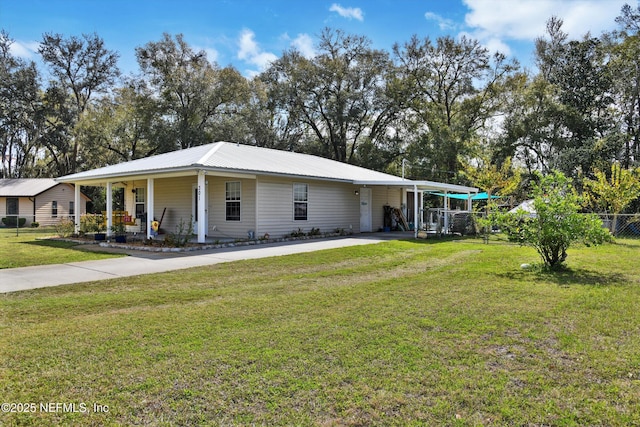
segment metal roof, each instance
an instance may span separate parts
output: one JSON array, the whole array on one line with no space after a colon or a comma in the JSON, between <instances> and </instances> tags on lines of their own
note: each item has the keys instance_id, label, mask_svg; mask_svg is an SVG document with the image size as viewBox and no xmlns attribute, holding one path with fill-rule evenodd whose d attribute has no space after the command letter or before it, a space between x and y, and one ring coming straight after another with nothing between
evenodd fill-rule
<instances>
[{"instance_id":1,"label":"metal roof","mask_svg":"<svg viewBox=\"0 0 640 427\"><path fill-rule=\"evenodd\" d=\"M0 179L0 197L33 197L59 184L55 179L45 178L35 178L31 179Z\"/></svg>"},{"instance_id":2,"label":"metal roof","mask_svg":"<svg viewBox=\"0 0 640 427\"><path fill-rule=\"evenodd\" d=\"M394 185L412 187L416 184L430 183L439 185L428 188L448 190L451 186L460 191L478 192L475 188L423 181L415 181L405 180L400 177L320 157L311 155L227 142L218 142L205 145L158 155L74 174L58 178L58 182L94 183L145 176L158 176L185 173L203 170L212 172L257 175L270 175L338 181L376 185Z\"/></svg>"}]
</instances>

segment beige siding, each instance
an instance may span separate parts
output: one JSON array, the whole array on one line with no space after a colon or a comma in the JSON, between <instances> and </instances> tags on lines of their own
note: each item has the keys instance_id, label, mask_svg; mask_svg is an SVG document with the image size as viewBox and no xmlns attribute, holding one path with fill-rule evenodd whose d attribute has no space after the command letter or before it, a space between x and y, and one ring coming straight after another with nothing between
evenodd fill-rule
<instances>
[{"instance_id":1,"label":"beige siding","mask_svg":"<svg viewBox=\"0 0 640 427\"><path fill-rule=\"evenodd\" d=\"M255 203L256 197L256 181L253 179L245 179L218 177L209 177L209 205L208 226L209 230L208 235L214 238L247 238L249 230L256 231L256 207ZM241 188L241 193L240 208L241 216L240 221L226 221L226 182L240 182Z\"/></svg>"},{"instance_id":2,"label":"beige siding","mask_svg":"<svg viewBox=\"0 0 640 427\"><path fill-rule=\"evenodd\" d=\"M359 232L359 198L354 194L357 187L347 184L318 181L292 180L262 177L258 179L257 189L258 197L258 221L257 232L259 237L267 233L273 237L277 237L288 234L299 229L308 233L312 228L319 228L321 232L332 232L339 228ZM303 183L308 184L308 220L302 221L293 219L293 183Z\"/></svg>"},{"instance_id":3,"label":"beige siding","mask_svg":"<svg viewBox=\"0 0 640 427\"><path fill-rule=\"evenodd\" d=\"M35 207L33 199L26 197L19 197L19 218L26 218L25 226L29 226L34 220L34 210L35 212L35 221L42 226L55 225L62 219L72 219L69 212L69 202L73 202L75 197L74 188L67 184L60 184L46 191L35 197ZM6 217L6 197L0 197L0 217ZM87 199L81 196L81 203L80 210L81 214L86 213L86 205ZM58 205L57 216L54 217L52 211L53 201L56 201Z\"/></svg>"},{"instance_id":4,"label":"beige siding","mask_svg":"<svg viewBox=\"0 0 640 427\"><path fill-rule=\"evenodd\" d=\"M34 204L28 197L22 197L18 199L19 218L25 218L26 220L25 226L29 226L33 222L34 218ZM0 201L0 218L6 217L6 198L1 196ZM4 225L3 223L0 223L0 227Z\"/></svg>"},{"instance_id":5,"label":"beige siding","mask_svg":"<svg viewBox=\"0 0 640 427\"><path fill-rule=\"evenodd\" d=\"M181 220L187 222L191 220L192 214L192 191L193 185L197 184L197 176L193 176L155 179L154 184L154 208L153 219L160 220L164 209L167 208L162 221L161 228L166 232L175 232L177 226Z\"/></svg>"},{"instance_id":6,"label":"beige siding","mask_svg":"<svg viewBox=\"0 0 640 427\"><path fill-rule=\"evenodd\" d=\"M75 196L73 187L66 184L60 184L42 193L36 197L36 220L43 226L56 224L62 219L74 219L70 214L70 202L74 201ZM86 213L86 199L81 196L80 214ZM57 216L53 217L53 201L57 201ZM21 212L22 210L22 201L21 203Z\"/></svg>"},{"instance_id":7,"label":"beige siding","mask_svg":"<svg viewBox=\"0 0 640 427\"><path fill-rule=\"evenodd\" d=\"M307 233L313 228L318 228L322 232L332 232L338 229L359 233L360 217L360 200L356 192L361 186L335 182L271 177L259 177L255 179L230 178L214 176L207 176L208 206L207 204L208 222L207 236L215 239L238 238L246 238L249 230L254 230L256 237L261 237L268 233L272 237L281 237L299 229ZM156 179L154 184L155 192L153 217L158 221L162 215L163 209L166 209L161 228L166 232L175 232L180 220L189 221L193 214L192 209L194 187L197 183L197 176L192 176ZM372 191L372 230L377 231L383 226L384 204L400 207L402 200L402 189L383 186L373 186ZM226 182L241 182L241 221L226 221ZM308 185L308 220L302 221L293 219L293 183L303 183ZM133 183L129 182L126 190L127 206L130 213L134 212L133 197L131 190L135 187L146 187L146 181L143 186L139 182Z\"/></svg>"},{"instance_id":8,"label":"beige siding","mask_svg":"<svg viewBox=\"0 0 640 427\"><path fill-rule=\"evenodd\" d=\"M255 230L255 180L249 179L230 178L211 176L206 177L208 195L207 206L208 223L207 236L215 238L246 238L248 230ZM159 220L165 207L167 207L161 228L166 232L175 232L180 221L190 221L193 214L193 197L194 187L197 183L197 176L176 178L156 179L154 183L155 194L154 205L154 218ZM226 221L226 197L225 182L241 182L241 221Z\"/></svg>"}]
</instances>

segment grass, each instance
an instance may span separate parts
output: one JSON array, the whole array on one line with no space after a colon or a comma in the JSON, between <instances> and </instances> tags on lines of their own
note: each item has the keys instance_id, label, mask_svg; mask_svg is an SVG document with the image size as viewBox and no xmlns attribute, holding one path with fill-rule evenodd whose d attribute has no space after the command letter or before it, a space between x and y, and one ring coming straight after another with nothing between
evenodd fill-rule
<instances>
[{"instance_id":1,"label":"grass","mask_svg":"<svg viewBox=\"0 0 640 427\"><path fill-rule=\"evenodd\" d=\"M192 269L176 272L7 294L0 297L0 392L5 402L87 404L87 413L68 411L0 414L0 424L13 425L554 425L640 425L640 275L636 262L640 248L639 241L570 250L567 271L552 274L539 270L521 270L520 264L538 261L534 250L501 243L485 245L476 240L451 241L401 241ZM93 412L94 403L108 408L108 412Z\"/></svg>"},{"instance_id":2,"label":"grass","mask_svg":"<svg viewBox=\"0 0 640 427\"><path fill-rule=\"evenodd\" d=\"M82 246L71 242L49 240L45 238L55 235L55 230L51 228L21 228L16 236L16 229L0 228L0 269L21 267L50 264L56 264L81 261L96 260L121 256L112 254L84 251Z\"/></svg>"}]
</instances>

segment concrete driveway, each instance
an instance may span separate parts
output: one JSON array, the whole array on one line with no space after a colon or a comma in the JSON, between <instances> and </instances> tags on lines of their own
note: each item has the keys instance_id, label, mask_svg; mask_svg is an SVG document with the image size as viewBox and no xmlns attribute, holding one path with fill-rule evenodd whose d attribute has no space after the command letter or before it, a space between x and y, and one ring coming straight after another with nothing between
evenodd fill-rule
<instances>
[{"instance_id":1,"label":"concrete driveway","mask_svg":"<svg viewBox=\"0 0 640 427\"><path fill-rule=\"evenodd\" d=\"M61 285L163 272L234 261L286 255L336 248L377 243L385 241L412 237L412 233L372 233L346 237L269 244L258 246L250 246L187 252L172 253L133 251L125 251L129 256L122 258L17 268L0 270L0 293L12 292Z\"/></svg>"}]
</instances>

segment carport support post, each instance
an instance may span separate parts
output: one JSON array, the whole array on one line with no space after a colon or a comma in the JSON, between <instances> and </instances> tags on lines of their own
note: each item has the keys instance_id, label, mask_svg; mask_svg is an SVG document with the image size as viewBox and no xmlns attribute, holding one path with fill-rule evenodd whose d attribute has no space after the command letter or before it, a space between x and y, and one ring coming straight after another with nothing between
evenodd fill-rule
<instances>
[{"instance_id":1,"label":"carport support post","mask_svg":"<svg viewBox=\"0 0 640 427\"><path fill-rule=\"evenodd\" d=\"M205 172L201 170L198 173L197 187L198 195L197 193L198 202L197 206L198 210L197 215L198 215L197 228L197 239L198 243L205 243L205 239L206 231L205 227L207 222L205 217L206 213L206 205L205 207L206 200L205 193L206 189Z\"/></svg>"},{"instance_id":2,"label":"carport support post","mask_svg":"<svg viewBox=\"0 0 640 427\"><path fill-rule=\"evenodd\" d=\"M147 178L147 205L146 209L147 213L146 226L146 231L147 239L152 239L153 235L152 234L152 223L154 220L154 178Z\"/></svg>"},{"instance_id":3,"label":"carport support post","mask_svg":"<svg viewBox=\"0 0 640 427\"><path fill-rule=\"evenodd\" d=\"M111 236L112 225L113 225L112 219L113 213L112 190L112 183L107 181L106 186L106 214L107 216L106 221L106 225L107 229L106 232L107 236Z\"/></svg>"},{"instance_id":4,"label":"carport support post","mask_svg":"<svg viewBox=\"0 0 640 427\"><path fill-rule=\"evenodd\" d=\"M446 190L444 193L444 217L443 222L444 230L444 234L448 234L449 226L449 220L448 216L449 210L449 200L448 193Z\"/></svg>"},{"instance_id":5,"label":"carport support post","mask_svg":"<svg viewBox=\"0 0 640 427\"><path fill-rule=\"evenodd\" d=\"M81 207L80 185L78 183L74 183L74 231L77 235L80 231L80 227Z\"/></svg>"}]
</instances>

